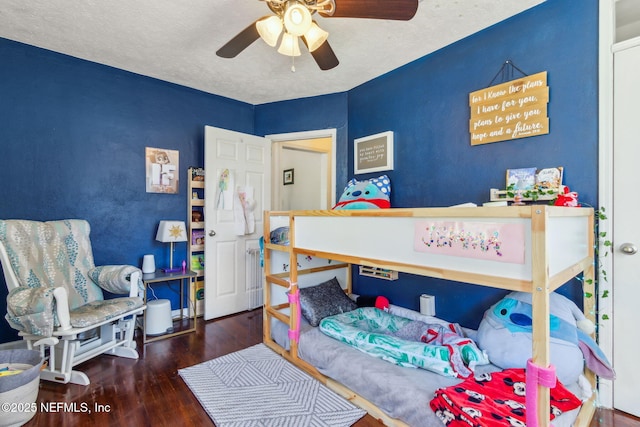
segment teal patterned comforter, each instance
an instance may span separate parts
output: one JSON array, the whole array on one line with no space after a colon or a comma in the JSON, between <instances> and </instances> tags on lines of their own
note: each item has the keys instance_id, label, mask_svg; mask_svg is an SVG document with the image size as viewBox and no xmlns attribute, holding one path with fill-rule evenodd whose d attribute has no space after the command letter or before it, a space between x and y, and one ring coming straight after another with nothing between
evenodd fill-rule
<instances>
[{"instance_id":1,"label":"teal patterned comforter","mask_svg":"<svg viewBox=\"0 0 640 427\"><path fill-rule=\"evenodd\" d=\"M413 320L391 314L372 307L363 307L349 312L326 317L320 322L319 327L323 333L368 354L398 365L408 367L419 367L449 377L467 376L459 374L454 362L454 356L461 356L463 363L472 370L475 365L489 364L487 356L475 344L472 340L464 338L457 346L426 344L420 341L413 341L402 339L394 335L409 325Z\"/></svg>"}]
</instances>

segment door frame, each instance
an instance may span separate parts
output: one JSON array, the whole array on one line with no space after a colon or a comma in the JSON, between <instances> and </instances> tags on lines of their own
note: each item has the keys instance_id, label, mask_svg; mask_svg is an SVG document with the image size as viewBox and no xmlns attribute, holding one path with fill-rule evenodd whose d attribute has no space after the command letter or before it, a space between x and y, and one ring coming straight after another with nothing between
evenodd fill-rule
<instances>
[{"instance_id":1,"label":"door frame","mask_svg":"<svg viewBox=\"0 0 640 427\"><path fill-rule=\"evenodd\" d=\"M613 86L613 47L615 43L615 0L599 0L599 56L598 60L599 76L599 118L598 183L598 207L606 207L607 218L613 218ZM613 323L616 317L612 314L609 321L597 321L598 343L609 360L613 360ZM611 380L599 379L598 389L600 407L613 408L613 384ZM613 286L615 279L612 261L612 256L600 258L602 268L606 270L609 283ZM613 309L612 298L602 298L599 291L598 300L598 307L602 312L611 313ZM606 232L608 236L612 236L613 226L610 219L599 224L601 232Z\"/></svg>"},{"instance_id":2,"label":"door frame","mask_svg":"<svg viewBox=\"0 0 640 427\"><path fill-rule=\"evenodd\" d=\"M336 145L337 131L335 128L327 129L305 131L265 135L265 138L270 139L272 144L271 175L271 194L272 200L279 199L281 186L277 184L279 176L276 172L280 170L279 163L278 152L273 153L273 147L282 142L301 141L322 138L331 138L331 158L329 159L331 170L330 178L331 182L330 187L330 206L334 206L336 202Z\"/></svg>"}]
</instances>

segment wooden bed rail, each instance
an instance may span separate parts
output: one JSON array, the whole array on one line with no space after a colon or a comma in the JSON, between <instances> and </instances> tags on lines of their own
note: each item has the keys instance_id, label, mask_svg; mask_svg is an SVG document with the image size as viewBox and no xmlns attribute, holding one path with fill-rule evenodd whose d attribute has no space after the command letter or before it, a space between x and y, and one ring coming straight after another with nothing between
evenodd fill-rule
<instances>
[{"instance_id":1,"label":"wooden bed rail","mask_svg":"<svg viewBox=\"0 0 640 427\"><path fill-rule=\"evenodd\" d=\"M265 288L264 339L265 343L327 384L334 383L334 387L345 397L362 401L360 405L378 418L383 419L385 414L343 386L325 377L307 363L298 358L297 340L291 339L288 352L271 339L271 319L287 323L292 330L298 323L298 308L295 303L272 306L271 284L296 292L298 288L298 275L320 271L316 269L299 270L297 264L298 255L330 259L342 263L340 268L353 264L365 265L431 277L504 289L531 293L533 317L533 364L545 368L550 366L549 337L550 326L549 313L550 293L581 273L585 298L583 302L585 315L593 321L595 298L586 295L595 295L594 242L594 213L592 208L570 208L540 205L514 207L383 209L379 210L297 211L273 211L264 213L265 263ZM385 238L396 235L390 217L402 221L403 238L408 240L412 222L420 220L499 222L524 224L527 256L523 267L506 265L504 270L525 271L526 274L503 274L496 262L492 270L465 270L450 262L440 265L430 265L429 255L420 258L427 260L427 264L408 262L401 255L396 259L386 259L385 254L395 255L393 248L387 248ZM359 224L354 219L370 222L369 218L380 218L378 224L387 224L378 243L364 242L361 246L378 246L387 251L373 255L352 250L358 232L345 227L339 229L348 231L344 237L332 229L340 224ZM549 388L538 385L538 418L542 427L549 426L548 417L550 409ZM277 216L280 223L289 227L289 246L272 244L269 239L273 221ZM285 273L272 274L271 250L288 253L290 270ZM574 426L587 426L595 409L595 396L583 404ZM344 245L346 250L326 243L314 245L313 233L333 244ZM479 265L476 260L458 262L461 267ZM588 371L587 376L595 391L596 377ZM387 417L384 421L386 425L402 425ZM296 237L297 231L301 234L300 245ZM349 273L348 292L352 288ZM328 223L325 217L337 221ZM415 259L409 252L406 258ZM289 315L281 313L288 308ZM296 230L296 225L300 225L301 230ZM569 251L571 256L563 257Z\"/></svg>"}]
</instances>

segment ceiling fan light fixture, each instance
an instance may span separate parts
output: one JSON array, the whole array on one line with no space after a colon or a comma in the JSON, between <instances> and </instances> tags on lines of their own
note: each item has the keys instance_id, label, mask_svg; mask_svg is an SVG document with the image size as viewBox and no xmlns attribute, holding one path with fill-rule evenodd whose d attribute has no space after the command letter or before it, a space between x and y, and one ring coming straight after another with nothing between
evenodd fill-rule
<instances>
[{"instance_id":1,"label":"ceiling fan light fixture","mask_svg":"<svg viewBox=\"0 0 640 427\"><path fill-rule=\"evenodd\" d=\"M299 47L298 37L287 32L284 32L282 40L280 46L278 49L278 53L288 56L300 56L301 54Z\"/></svg>"},{"instance_id":2,"label":"ceiling fan light fixture","mask_svg":"<svg viewBox=\"0 0 640 427\"><path fill-rule=\"evenodd\" d=\"M318 48L327 40L329 33L321 28L313 21L312 24L308 31L304 35L304 37L309 50L311 52L315 51Z\"/></svg>"},{"instance_id":3,"label":"ceiling fan light fixture","mask_svg":"<svg viewBox=\"0 0 640 427\"><path fill-rule=\"evenodd\" d=\"M311 13L307 7L297 2L292 2L288 4L283 17L285 27L287 32L295 36L301 36L308 31L312 24Z\"/></svg>"},{"instance_id":4,"label":"ceiling fan light fixture","mask_svg":"<svg viewBox=\"0 0 640 427\"><path fill-rule=\"evenodd\" d=\"M260 20L256 22L256 28L260 36L269 46L274 47L276 46L279 37L282 31L283 27L282 21L279 17L274 15Z\"/></svg>"}]
</instances>

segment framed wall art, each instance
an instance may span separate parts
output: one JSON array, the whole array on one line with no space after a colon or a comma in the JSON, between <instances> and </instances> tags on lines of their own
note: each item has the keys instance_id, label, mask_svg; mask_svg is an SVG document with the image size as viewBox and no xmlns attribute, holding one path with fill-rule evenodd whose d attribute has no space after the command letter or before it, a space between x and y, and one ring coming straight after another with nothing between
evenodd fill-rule
<instances>
[{"instance_id":1,"label":"framed wall art","mask_svg":"<svg viewBox=\"0 0 640 427\"><path fill-rule=\"evenodd\" d=\"M511 185L514 190L520 190L524 191L533 189L536 183L536 173L537 169L534 167L532 168L508 169L506 172L506 185L508 189Z\"/></svg>"},{"instance_id":2,"label":"framed wall art","mask_svg":"<svg viewBox=\"0 0 640 427\"><path fill-rule=\"evenodd\" d=\"M283 171L283 185L289 185L294 184L294 169L287 169Z\"/></svg>"},{"instance_id":3,"label":"framed wall art","mask_svg":"<svg viewBox=\"0 0 640 427\"><path fill-rule=\"evenodd\" d=\"M179 187L179 151L165 149L146 147L145 152L146 174L146 193L162 193L177 194Z\"/></svg>"},{"instance_id":4,"label":"framed wall art","mask_svg":"<svg viewBox=\"0 0 640 427\"><path fill-rule=\"evenodd\" d=\"M377 134L360 138L354 140L354 173L359 174L382 171L393 170L394 166L393 148L394 142L393 131L388 131Z\"/></svg>"}]
</instances>

